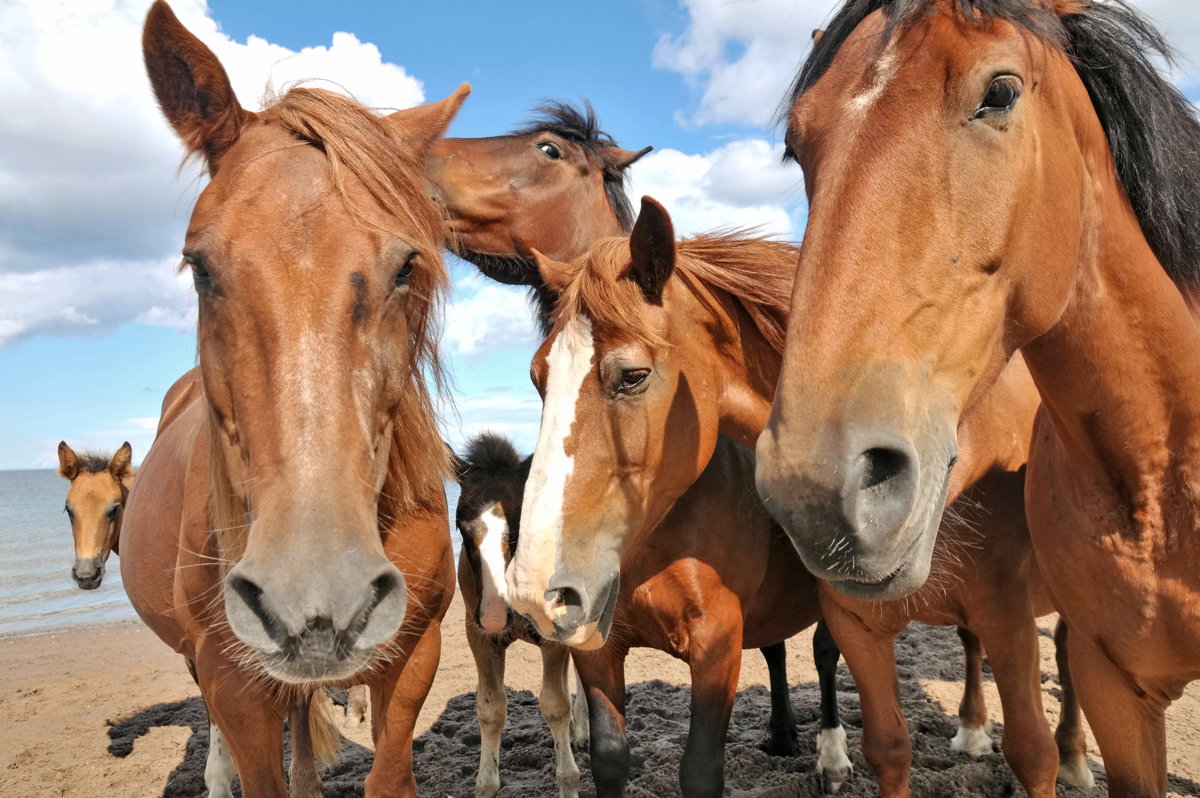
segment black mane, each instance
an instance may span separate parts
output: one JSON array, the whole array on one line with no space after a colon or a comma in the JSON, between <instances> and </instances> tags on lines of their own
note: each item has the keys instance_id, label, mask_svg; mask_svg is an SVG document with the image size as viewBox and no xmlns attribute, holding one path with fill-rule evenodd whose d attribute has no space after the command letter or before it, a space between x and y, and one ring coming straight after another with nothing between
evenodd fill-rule
<instances>
[{"instance_id":1,"label":"black mane","mask_svg":"<svg viewBox=\"0 0 1200 798\"><path fill-rule=\"evenodd\" d=\"M582 109L559 101L547 101L533 109L534 117L528 124L513 131L512 135L523 136L549 132L578 144L599 157L604 166L604 180L606 195L621 227L627 231L632 230L635 216L625 189L626 171L602 157L601 150L618 145L611 135L601 129L595 111L589 101L585 100Z\"/></svg>"},{"instance_id":2,"label":"black mane","mask_svg":"<svg viewBox=\"0 0 1200 798\"><path fill-rule=\"evenodd\" d=\"M1160 32L1124 0L1090 0L1083 13L1059 17L1031 0L954 0L954 8L968 22L999 18L1025 28L1068 55L1087 90L1106 135L1118 175L1149 243L1171 280L1189 292L1200 291L1200 123L1193 105L1157 71L1156 60L1174 61L1174 52ZM930 12L932 0L847 0L831 20L794 79L779 115L782 120L804 92L820 79L849 35L870 14L881 9L889 20L883 35L885 42L899 28Z\"/></svg>"},{"instance_id":3,"label":"black mane","mask_svg":"<svg viewBox=\"0 0 1200 798\"><path fill-rule=\"evenodd\" d=\"M466 446L462 459L465 470L492 474L519 469L522 464L522 459L511 442L503 436L495 433L484 432L470 440Z\"/></svg>"}]
</instances>

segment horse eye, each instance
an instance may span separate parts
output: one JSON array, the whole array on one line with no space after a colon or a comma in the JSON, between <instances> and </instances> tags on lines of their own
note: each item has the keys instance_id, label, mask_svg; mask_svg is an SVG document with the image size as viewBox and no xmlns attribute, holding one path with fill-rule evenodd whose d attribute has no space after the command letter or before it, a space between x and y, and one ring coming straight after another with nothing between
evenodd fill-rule
<instances>
[{"instance_id":1,"label":"horse eye","mask_svg":"<svg viewBox=\"0 0 1200 798\"><path fill-rule=\"evenodd\" d=\"M650 373L650 369L642 368L623 371L618 387L618 392L623 393L628 393L643 385Z\"/></svg>"},{"instance_id":2,"label":"horse eye","mask_svg":"<svg viewBox=\"0 0 1200 798\"><path fill-rule=\"evenodd\" d=\"M560 160L562 157L560 150L551 142L539 142L536 146L542 153L552 160Z\"/></svg>"},{"instance_id":3,"label":"horse eye","mask_svg":"<svg viewBox=\"0 0 1200 798\"><path fill-rule=\"evenodd\" d=\"M414 270L419 254L415 251L409 255L404 264L397 273L395 277L394 284L396 288L406 286Z\"/></svg>"},{"instance_id":4,"label":"horse eye","mask_svg":"<svg viewBox=\"0 0 1200 798\"><path fill-rule=\"evenodd\" d=\"M213 287L212 277L207 265L206 257L201 253L185 250L182 254L184 263L192 270L194 286L198 294L212 291Z\"/></svg>"},{"instance_id":5,"label":"horse eye","mask_svg":"<svg viewBox=\"0 0 1200 798\"><path fill-rule=\"evenodd\" d=\"M1006 112L1012 109L1020 95L1020 89L1012 77L1000 77L993 80L974 114L975 118L992 113Z\"/></svg>"},{"instance_id":6,"label":"horse eye","mask_svg":"<svg viewBox=\"0 0 1200 798\"><path fill-rule=\"evenodd\" d=\"M107 514L107 518L110 522L114 520L119 509L119 505L114 504L108 509Z\"/></svg>"},{"instance_id":7,"label":"horse eye","mask_svg":"<svg viewBox=\"0 0 1200 798\"><path fill-rule=\"evenodd\" d=\"M73 512L70 506L64 506L64 511L68 516L69 518L73 519Z\"/></svg>"}]
</instances>

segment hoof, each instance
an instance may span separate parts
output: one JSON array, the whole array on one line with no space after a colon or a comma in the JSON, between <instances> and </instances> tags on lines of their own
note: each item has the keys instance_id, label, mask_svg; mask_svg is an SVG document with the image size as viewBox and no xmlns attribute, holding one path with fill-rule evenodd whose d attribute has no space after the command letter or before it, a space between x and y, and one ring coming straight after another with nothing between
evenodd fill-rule
<instances>
[{"instance_id":1,"label":"hoof","mask_svg":"<svg viewBox=\"0 0 1200 798\"><path fill-rule=\"evenodd\" d=\"M796 757L799 753L799 736L795 725L784 729L772 729L770 735L760 744L759 748L770 756L785 757Z\"/></svg>"},{"instance_id":2,"label":"hoof","mask_svg":"<svg viewBox=\"0 0 1200 798\"><path fill-rule=\"evenodd\" d=\"M1095 779L1088 765L1086 756L1078 754L1060 761L1057 780L1065 785L1078 788L1091 788L1095 786Z\"/></svg>"},{"instance_id":3,"label":"hoof","mask_svg":"<svg viewBox=\"0 0 1200 798\"><path fill-rule=\"evenodd\" d=\"M840 725L834 728L821 730L817 736L817 755L816 771L821 783L823 791L827 794L837 793L842 785L852 777L853 767L847 753L846 736L844 728Z\"/></svg>"},{"instance_id":4,"label":"hoof","mask_svg":"<svg viewBox=\"0 0 1200 798\"><path fill-rule=\"evenodd\" d=\"M992 751L992 742L989 732L990 722L982 728L974 729L961 726L950 742L950 747L952 751L963 753L973 756L978 756Z\"/></svg>"}]
</instances>

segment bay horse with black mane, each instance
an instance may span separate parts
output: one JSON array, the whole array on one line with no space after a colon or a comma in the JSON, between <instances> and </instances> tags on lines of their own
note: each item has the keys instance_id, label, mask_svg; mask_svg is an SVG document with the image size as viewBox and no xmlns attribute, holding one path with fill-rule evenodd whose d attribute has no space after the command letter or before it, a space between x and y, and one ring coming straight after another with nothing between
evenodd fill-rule
<instances>
[{"instance_id":1,"label":"bay horse with black mane","mask_svg":"<svg viewBox=\"0 0 1200 798\"><path fill-rule=\"evenodd\" d=\"M75 451L63 440L58 447L59 468L58 474L70 483L64 508L71 524L75 551L75 559L71 573L78 586L84 590L93 590L101 585L109 553L118 553L122 515L134 474L131 462L132 450L127 441L112 455Z\"/></svg>"},{"instance_id":2,"label":"bay horse with black mane","mask_svg":"<svg viewBox=\"0 0 1200 798\"><path fill-rule=\"evenodd\" d=\"M560 423L572 430L568 443L551 436L538 443L567 452L570 481L526 496L564 514L560 533L526 521L514 575L541 577L516 585L523 608L561 632L569 613L540 597L561 582L574 580L576 594L586 596L609 573L608 561L645 505L688 484L689 475L679 464L698 458L681 441L705 450L702 442L723 434L751 443L765 423L781 362L795 250L776 242L733 233L675 241L667 211L647 197L631 237L600 242L573 265L538 259L547 283L562 294L548 355L544 347L533 369L543 383L567 388L561 395L547 392L546 401L557 400ZM911 600L876 602L853 599L821 586L821 609L858 682L863 710L863 750L880 778L883 795L907 795L911 746L898 701L893 639L912 620L959 627L968 652L968 680L953 748L969 751L990 748L981 688L980 638L990 655L1005 714L1005 753L1030 796L1054 794L1055 751L1041 706L1035 616L1051 611L1033 559L1021 497L1029 433L1038 399L1027 372L1017 361L965 426L977 450L976 468L953 518L948 517L936 550L937 579ZM1064 711L1059 733L1065 782L1089 784L1083 736L1063 662ZM595 606L584 604L580 616L595 616ZM593 497L604 485L609 491L602 502ZM520 561L541 548L540 560Z\"/></svg>"},{"instance_id":3,"label":"bay horse with black mane","mask_svg":"<svg viewBox=\"0 0 1200 798\"><path fill-rule=\"evenodd\" d=\"M437 669L441 620L453 594L453 566L442 479L449 469L424 376L440 373L429 321L447 280L440 258L441 216L425 188L426 157L467 93L465 85L448 100L379 117L347 97L320 90L295 87L258 114L241 108L218 59L159 1L150 8L142 38L147 71L162 110L190 154L203 160L211 177L192 214L182 255L199 297L199 385L177 385L168 396L160 429L132 490L122 530L122 573L126 590L144 623L191 662L214 725L214 742L226 745L247 796L285 796L281 720L297 703L324 703L322 687L365 681L371 688L375 761L365 786L366 795L415 795L411 756L413 725ZM292 794L320 795L320 782L292 783ZM336 753L336 734L322 739Z\"/></svg>"},{"instance_id":4,"label":"bay horse with black mane","mask_svg":"<svg viewBox=\"0 0 1200 798\"><path fill-rule=\"evenodd\" d=\"M811 206L793 296L786 356L769 424L759 442L758 486L811 569L858 595L881 598L911 593L924 583L945 500L976 453L955 432L1019 350L1042 397L1027 470L1026 507L1034 549L1056 606L1070 625L1071 674L1103 757L1112 796L1162 796L1167 788L1165 709L1200 672L1200 332L1195 314L1200 276L1200 126L1195 109L1155 68L1169 47L1150 23L1125 3L1112 0L853 0L842 7L800 72L788 103L788 148L803 167Z\"/></svg>"}]
</instances>

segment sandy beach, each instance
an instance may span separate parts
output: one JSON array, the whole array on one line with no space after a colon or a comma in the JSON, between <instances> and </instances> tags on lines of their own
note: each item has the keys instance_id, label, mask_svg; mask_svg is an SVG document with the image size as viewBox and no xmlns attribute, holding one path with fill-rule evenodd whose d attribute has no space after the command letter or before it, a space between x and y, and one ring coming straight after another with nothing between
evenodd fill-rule
<instances>
[{"instance_id":1,"label":"sandy beach","mask_svg":"<svg viewBox=\"0 0 1200 798\"><path fill-rule=\"evenodd\" d=\"M181 660L138 622L123 622L43 635L0 639L0 795L10 798L41 796L202 796L207 734L202 704ZM897 642L901 690L914 743L913 793L917 796L1001 796L1023 794L999 752L999 702L989 673L986 688L995 727L993 752L977 759L949 752L964 665L954 630L915 626ZM766 668L757 651L747 651L726 754L727 794L735 796L815 796L821 793L812 773L817 716L816 674L812 667L808 632L789 642L791 697L802 730L800 757L772 758L759 750L769 712ZM441 668L418 724L414 756L420 796L472 796L479 740L474 714L475 671L462 631L463 607L457 597L446 619ZM633 768L628 796L678 795L677 767L688 725L688 673L684 664L658 652L639 650L628 659L629 721ZM533 694L540 683L540 658L532 647L517 643L510 650L506 679L512 691L501 759L502 796L554 795L552 745ZM1200 796L1200 689L1193 687L1168 713L1170 796ZM348 733L341 760L325 777L326 795L359 795L372 758L369 731L363 728ZM839 676L840 700L857 773L840 795L879 795L874 779L858 751L861 719L852 679L843 665ZM1043 692L1050 723L1058 717L1058 684L1053 665L1052 619L1042 619ZM1094 744L1089 755L1100 786L1090 791L1059 789L1059 794L1088 798L1106 794ZM586 752L581 755L585 795L592 792Z\"/></svg>"}]
</instances>

